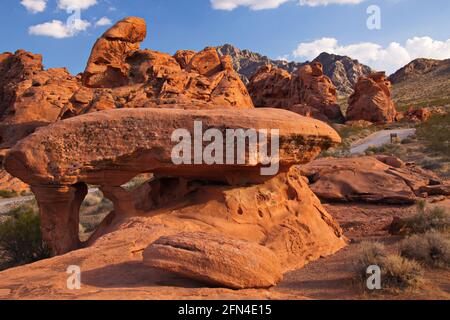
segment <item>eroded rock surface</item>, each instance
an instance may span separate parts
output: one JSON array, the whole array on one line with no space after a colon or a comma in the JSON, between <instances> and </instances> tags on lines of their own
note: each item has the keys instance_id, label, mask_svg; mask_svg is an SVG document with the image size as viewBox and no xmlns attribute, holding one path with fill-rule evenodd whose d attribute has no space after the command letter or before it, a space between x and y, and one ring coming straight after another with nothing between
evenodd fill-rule
<instances>
[{"instance_id":1,"label":"eroded rock surface","mask_svg":"<svg viewBox=\"0 0 450 320\"><path fill-rule=\"evenodd\" d=\"M253 108L253 104L245 86L232 67L231 60L226 56L219 57L215 49L209 48L197 53L192 51L179 51L175 56L147 49L140 51L140 43L146 38L146 24L144 20L136 17L129 17L120 21L100 37L93 48L84 73L74 78L65 68L44 70L41 56L20 50L15 53L5 53L0 55L0 152L4 153L20 140L32 133L38 128L60 120L98 111L122 108L168 108L176 106L188 109L206 109L215 106L245 109Z\"/></svg>"},{"instance_id":2,"label":"eroded rock surface","mask_svg":"<svg viewBox=\"0 0 450 320\"><path fill-rule=\"evenodd\" d=\"M410 204L414 204L421 195L427 190L444 190L442 183L435 175L412 165L407 165L398 159L391 157L380 157L379 160L373 157L363 157L359 158L339 159L319 159L301 167L302 174L308 177L313 191L321 200L343 202L350 202L357 201L375 203Z\"/></svg>"},{"instance_id":3,"label":"eroded rock surface","mask_svg":"<svg viewBox=\"0 0 450 320\"><path fill-rule=\"evenodd\" d=\"M361 77L355 87L355 93L349 97L349 106L346 117L348 121L352 121L363 120L375 123L389 123L395 121L397 113L396 108L391 96L391 83L387 79L384 72L378 72L366 77Z\"/></svg>"},{"instance_id":4,"label":"eroded rock surface","mask_svg":"<svg viewBox=\"0 0 450 320\"><path fill-rule=\"evenodd\" d=\"M171 236L162 237L149 246L143 253L144 264L158 269L167 270L204 282L236 289L257 288L270 288L282 280L282 270L276 255L270 250L265 247L253 242L239 240L220 235L197 232L198 233L182 233Z\"/></svg>"},{"instance_id":5,"label":"eroded rock surface","mask_svg":"<svg viewBox=\"0 0 450 320\"><path fill-rule=\"evenodd\" d=\"M42 63L42 56L20 50L13 54L7 53L0 55L0 149L9 149L18 141L33 132L36 128L50 124L60 119L67 110L71 108L71 98L74 92L78 90L80 84L76 77L71 76L65 68L44 70Z\"/></svg>"},{"instance_id":6,"label":"eroded rock surface","mask_svg":"<svg viewBox=\"0 0 450 320\"><path fill-rule=\"evenodd\" d=\"M323 74L322 64L315 62L308 65L303 66L297 70L292 74L282 69L277 68L271 65L267 65L260 68L256 74L251 79L247 87L256 107L273 107L296 111L295 105L305 105L314 110L314 112L302 112L302 115L307 115L331 121L343 122L343 116L340 108L337 102L337 95L336 90L330 79Z\"/></svg>"},{"instance_id":7,"label":"eroded rock surface","mask_svg":"<svg viewBox=\"0 0 450 320\"><path fill-rule=\"evenodd\" d=\"M245 164L228 165L224 164L209 165L203 164L195 165L195 153L191 153L188 164L175 164L172 158L172 150L179 142L172 142L172 135L176 129L186 129L194 138L195 120L201 120L204 128L219 128L222 133L229 129L279 129L280 141L279 168L281 172L288 170L294 164L307 163L317 156L322 150L340 142L340 138L334 130L324 123L286 111L274 109L227 110L214 108L201 111L174 109L128 109L99 112L64 120L42 129L17 144L10 152L5 161L6 170L30 185L37 198L43 219L44 238L53 246L55 253L60 254L77 248L79 244L75 239L78 232L78 209L85 192L85 184L101 185L107 187L119 187L141 173L151 172L155 174L222 181L232 184L257 183L266 177L261 176L262 158L250 164L248 147L246 149ZM223 150L227 150L225 138L222 143ZM259 140L259 147L268 140ZM226 164L226 153L221 161Z\"/></svg>"},{"instance_id":8,"label":"eroded rock surface","mask_svg":"<svg viewBox=\"0 0 450 320\"><path fill-rule=\"evenodd\" d=\"M90 100L84 110L98 110L95 103L99 100L107 101L106 106L99 110L120 107L134 108L139 107L151 107L184 104L188 107L202 107L209 102L223 107L252 108L253 104L244 85L230 63L227 63L227 56L220 57L214 48L206 48L199 52L180 50L174 56L150 50L140 50L140 43L146 38L146 22L142 19L131 17L119 22L104 34L97 42L93 49L83 76L83 82L87 87L92 88L97 100ZM101 107L106 102L100 102Z\"/></svg>"}]
</instances>

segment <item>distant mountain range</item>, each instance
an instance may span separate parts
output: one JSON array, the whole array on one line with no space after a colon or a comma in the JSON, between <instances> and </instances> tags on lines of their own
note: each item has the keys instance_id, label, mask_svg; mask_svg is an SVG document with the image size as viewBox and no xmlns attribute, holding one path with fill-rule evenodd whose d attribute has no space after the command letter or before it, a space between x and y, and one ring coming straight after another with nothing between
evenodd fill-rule
<instances>
[{"instance_id":1,"label":"distant mountain range","mask_svg":"<svg viewBox=\"0 0 450 320\"><path fill-rule=\"evenodd\" d=\"M450 60L416 59L405 66L389 77L393 85L393 97L399 109L405 109L411 106L429 106L450 104ZM313 60L323 64L325 74L330 78L337 89L339 96L346 97L353 93L353 88L360 76L365 76L375 71L369 67L350 57L326 53L322 53ZM218 55L231 55L235 68L245 83L248 83L249 78L262 66L269 63L292 73L294 70L310 62L291 62L280 60L273 60L264 55L247 50L241 50L229 44L217 47Z\"/></svg>"},{"instance_id":2,"label":"distant mountain range","mask_svg":"<svg viewBox=\"0 0 450 320\"><path fill-rule=\"evenodd\" d=\"M358 61L345 56L340 56L326 53L322 53L312 61L317 61L323 64L324 68L324 73L332 80L338 91L339 95L346 96L353 93L353 88L360 76L364 76L369 74L374 71L369 67L358 62ZM217 47L219 55L231 55L235 68L246 84L249 78L262 66L269 63L292 73L294 70L310 62L289 62L281 60L273 60L258 53L247 50L241 50L229 44Z\"/></svg>"}]
</instances>

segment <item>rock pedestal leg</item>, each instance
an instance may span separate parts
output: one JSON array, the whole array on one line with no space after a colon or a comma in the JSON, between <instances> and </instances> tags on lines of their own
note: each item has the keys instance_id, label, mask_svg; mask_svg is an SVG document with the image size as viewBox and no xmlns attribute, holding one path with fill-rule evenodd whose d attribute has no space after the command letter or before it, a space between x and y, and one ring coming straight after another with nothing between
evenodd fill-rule
<instances>
[{"instance_id":1,"label":"rock pedestal leg","mask_svg":"<svg viewBox=\"0 0 450 320\"><path fill-rule=\"evenodd\" d=\"M101 186L100 189L103 193L105 197L112 201L114 205L114 212L120 216L129 215L133 216L138 214L135 204L135 198L133 193L129 192L121 187L113 186Z\"/></svg>"},{"instance_id":2,"label":"rock pedestal leg","mask_svg":"<svg viewBox=\"0 0 450 320\"><path fill-rule=\"evenodd\" d=\"M36 197L39 206L41 219L41 228L44 241L48 244L53 255L61 255L79 248L81 244L79 238L79 213L81 205L88 192L87 184L82 183L71 186L32 186L32 190Z\"/></svg>"}]
</instances>

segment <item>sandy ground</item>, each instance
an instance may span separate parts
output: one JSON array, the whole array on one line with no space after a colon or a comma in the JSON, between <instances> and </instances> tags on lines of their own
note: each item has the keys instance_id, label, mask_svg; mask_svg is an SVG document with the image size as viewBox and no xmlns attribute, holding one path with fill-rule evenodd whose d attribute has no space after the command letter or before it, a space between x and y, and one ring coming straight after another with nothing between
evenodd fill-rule
<instances>
[{"instance_id":1,"label":"sandy ground","mask_svg":"<svg viewBox=\"0 0 450 320\"><path fill-rule=\"evenodd\" d=\"M402 206L385 206L354 204L326 205L327 210L338 220L345 231L346 236L352 241L349 246L335 255L314 262L302 269L287 274L283 282L274 289L278 292L288 293L292 295L302 295L312 299L446 299L450 299L450 272L446 270L427 269L425 275L426 282L423 287L414 291L388 294L372 293L364 293L353 282L354 271L353 262L358 251L358 244L365 240L372 240L384 243L389 251L395 252L402 238L390 236L384 229L392 220L392 216L405 217L410 216L416 213L415 206L408 207ZM432 205L450 208L450 199Z\"/></svg>"}]
</instances>

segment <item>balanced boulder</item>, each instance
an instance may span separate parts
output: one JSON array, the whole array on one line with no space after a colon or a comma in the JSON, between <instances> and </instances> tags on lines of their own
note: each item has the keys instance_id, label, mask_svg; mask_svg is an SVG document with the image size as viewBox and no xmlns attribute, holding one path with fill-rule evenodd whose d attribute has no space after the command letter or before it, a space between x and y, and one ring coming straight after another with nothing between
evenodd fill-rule
<instances>
[{"instance_id":1,"label":"balanced boulder","mask_svg":"<svg viewBox=\"0 0 450 320\"><path fill-rule=\"evenodd\" d=\"M86 184L118 188L142 172L173 176L220 181L232 184L256 183L268 177L260 175L266 163L263 157L255 157L250 147L245 149L244 162L229 165L224 152L215 164L207 164L201 161L203 153L187 152L183 163L174 163L173 150L180 143L172 138L176 129L194 139L188 147L190 151L194 143L200 143L201 151L207 147L200 128L200 137L195 123L199 121L204 129L216 128L215 133L224 133L228 130L267 130L267 139L256 140L256 150L263 148L270 150L269 134L274 128L279 139L279 155L275 162L270 163L275 169L271 176L289 169L294 164L307 163L316 157L322 150L340 142L340 138L334 130L324 123L286 111L274 109L255 109L230 111L226 109L214 108L200 111L176 109L127 109L98 112L61 121L40 130L17 144L9 153L5 160L6 170L31 186L40 206L45 240L53 247L54 253L61 254L79 247L78 236L78 211L87 190ZM223 138L218 147L230 150L227 139Z\"/></svg>"}]
</instances>

